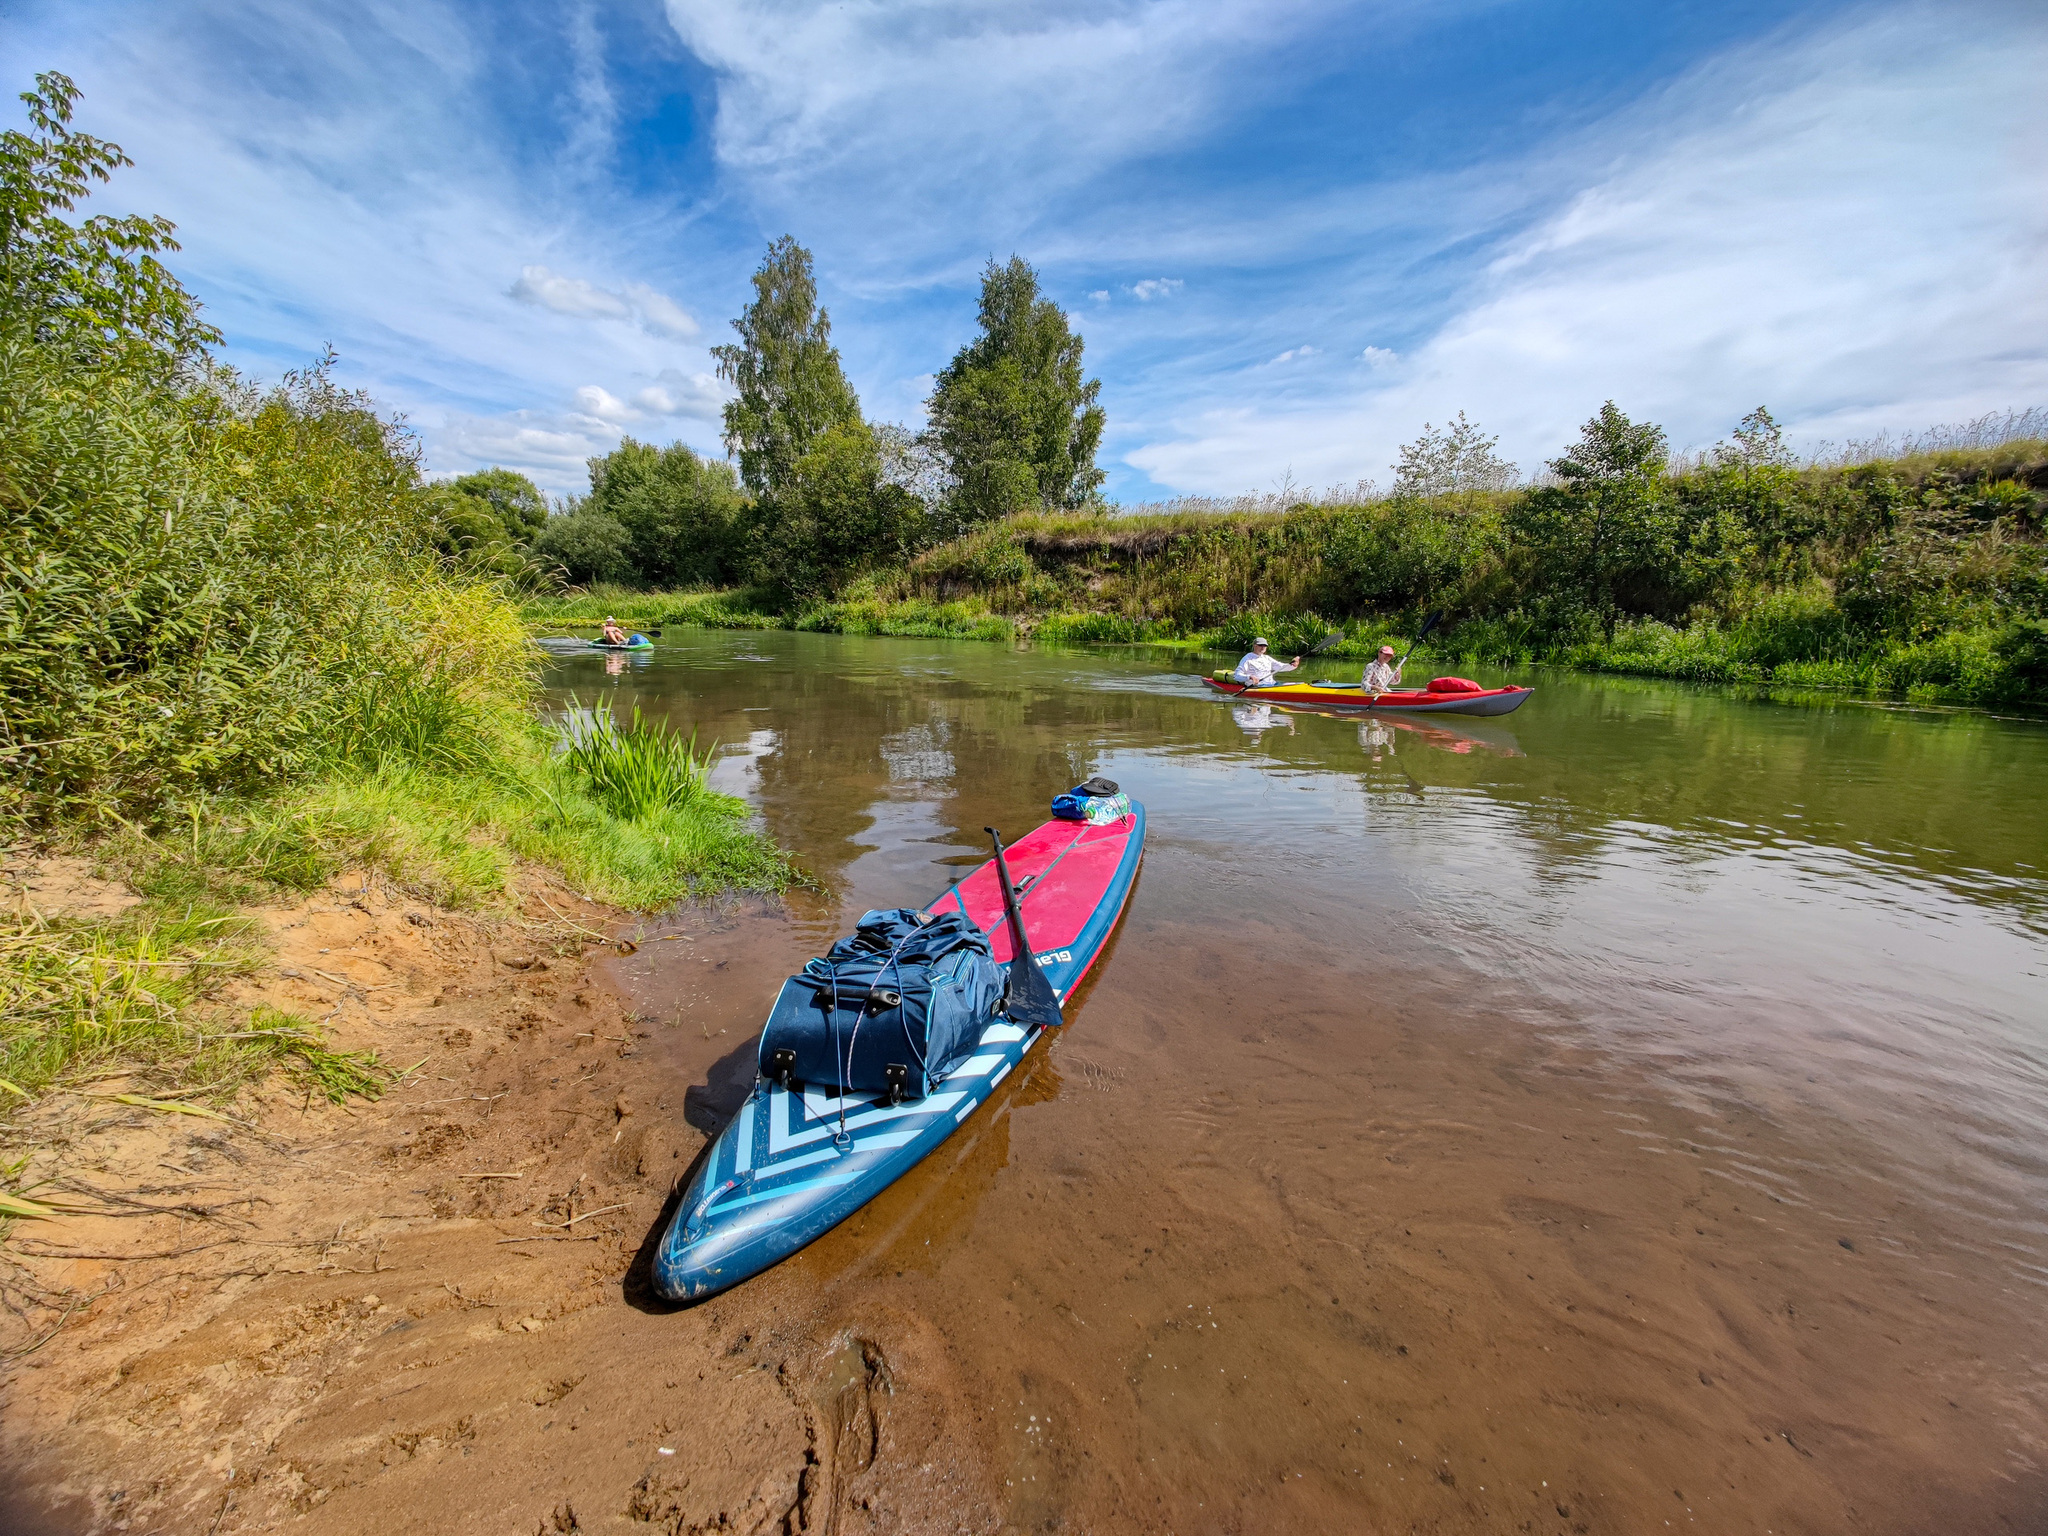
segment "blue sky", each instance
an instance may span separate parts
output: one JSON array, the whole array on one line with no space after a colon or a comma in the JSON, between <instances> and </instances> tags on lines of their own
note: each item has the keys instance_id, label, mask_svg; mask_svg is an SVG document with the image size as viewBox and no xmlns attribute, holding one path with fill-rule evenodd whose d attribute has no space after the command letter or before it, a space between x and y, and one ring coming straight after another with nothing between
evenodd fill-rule
<instances>
[{"instance_id":1,"label":"blue sky","mask_svg":"<svg viewBox=\"0 0 2048 1536\"><path fill-rule=\"evenodd\" d=\"M1761 402L1807 447L2048 401L2048 14L2037 5L1620 4L1602 0L1164 0L540 4L522 0L16 1L0 23L9 80L56 67L82 85L81 127L120 141L138 163L95 203L169 215L185 244L175 264L228 335L228 359L268 378L334 344L344 376L414 422L436 473L506 463L565 493L622 433L720 452L711 359L768 240L788 231L812 249L847 368L871 417L918 424L930 377L971 334L978 272L988 257L1027 257L1082 331L1110 418L1101 461L1118 500L1381 481L1400 443L1462 408L1532 472L1606 399L1665 424L1676 446L1706 446Z\"/></svg>"}]
</instances>

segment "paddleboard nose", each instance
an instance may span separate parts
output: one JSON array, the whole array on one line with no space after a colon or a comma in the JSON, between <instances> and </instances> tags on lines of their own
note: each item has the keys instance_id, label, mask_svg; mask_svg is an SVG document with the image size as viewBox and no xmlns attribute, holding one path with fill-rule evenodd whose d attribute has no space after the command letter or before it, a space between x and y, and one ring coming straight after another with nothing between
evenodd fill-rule
<instances>
[{"instance_id":1,"label":"paddleboard nose","mask_svg":"<svg viewBox=\"0 0 2048 1536\"><path fill-rule=\"evenodd\" d=\"M728 1178L708 1185L703 1181L693 1186L657 1252L654 1268L655 1289L670 1300L688 1300L715 1292L750 1270L734 1268L733 1261L747 1239L741 1223L716 1221L708 1213L710 1205L739 1192L740 1180Z\"/></svg>"}]
</instances>

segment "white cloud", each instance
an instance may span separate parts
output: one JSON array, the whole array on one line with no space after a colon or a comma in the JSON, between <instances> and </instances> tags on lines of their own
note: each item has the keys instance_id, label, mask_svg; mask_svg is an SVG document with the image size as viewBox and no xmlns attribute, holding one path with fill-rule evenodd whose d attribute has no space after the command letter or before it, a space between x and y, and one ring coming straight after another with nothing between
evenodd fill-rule
<instances>
[{"instance_id":1,"label":"white cloud","mask_svg":"<svg viewBox=\"0 0 2048 1536\"><path fill-rule=\"evenodd\" d=\"M1169 297L1181 290L1184 286L1184 281L1179 279L1158 278L1141 280L1132 286L1130 291L1141 301L1147 302L1159 298Z\"/></svg>"},{"instance_id":2,"label":"white cloud","mask_svg":"<svg viewBox=\"0 0 2048 1536\"><path fill-rule=\"evenodd\" d=\"M719 420L727 395L714 374L702 373L686 376L676 370L665 370L655 383L637 392L633 397L634 405L648 416L692 418L708 422Z\"/></svg>"},{"instance_id":3,"label":"white cloud","mask_svg":"<svg viewBox=\"0 0 2048 1536\"><path fill-rule=\"evenodd\" d=\"M1252 61L1282 47L1306 22L1337 9L1332 0L1062 0L1027 7L998 0L900 4L786 0L771 7L720 0L667 0L667 14L681 41L720 76L714 141L721 160L746 176L751 194L857 236L888 229L877 207L921 218L942 198L954 227L1014 228L1040 210L1050 189L1082 186L1105 166L1180 140L1211 123L1219 99L1242 102L1262 87L1283 91L1297 82L1255 79ZM1416 0L1371 0L1372 18L1416 12Z\"/></svg>"},{"instance_id":4,"label":"white cloud","mask_svg":"<svg viewBox=\"0 0 2048 1536\"><path fill-rule=\"evenodd\" d=\"M1503 247L1451 317L1378 383L1348 398L1297 408L1216 402L1126 456L1160 484L1182 490L1229 490L1292 468L1305 479L1332 484L1378 471L1421 423L1463 409L1502 437L1502 452L1529 467L1554 454L1605 398L1666 426L1676 445L1711 443L1757 403L1769 404L1804 442L1910 427L2048 400L2048 284L2040 280L2048 239L2048 101L2038 90L2048 45L2040 30L2002 37L1951 25L1931 10L1861 21L1789 54L1761 49L1720 60L1580 147L1597 170L1564 205Z\"/></svg>"},{"instance_id":5,"label":"white cloud","mask_svg":"<svg viewBox=\"0 0 2048 1536\"><path fill-rule=\"evenodd\" d=\"M574 391L574 397L585 414L608 423L621 423L635 419L640 413L599 385L585 385Z\"/></svg>"},{"instance_id":6,"label":"white cloud","mask_svg":"<svg viewBox=\"0 0 2048 1536\"><path fill-rule=\"evenodd\" d=\"M633 308L622 295L598 288L586 280L557 274L542 264L523 267L520 277L509 290L510 297L578 318L626 319L632 315Z\"/></svg>"},{"instance_id":7,"label":"white cloud","mask_svg":"<svg viewBox=\"0 0 2048 1536\"><path fill-rule=\"evenodd\" d=\"M1098 304L1107 303L1110 299L1110 293L1106 290L1095 290L1088 293L1087 297Z\"/></svg>"},{"instance_id":8,"label":"white cloud","mask_svg":"<svg viewBox=\"0 0 2048 1536\"><path fill-rule=\"evenodd\" d=\"M615 448L622 434L608 422L576 413L547 413L523 410L490 417L452 415L442 421L436 435L447 456L467 465L500 465L526 473L541 486L558 494L586 488L586 460Z\"/></svg>"},{"instance_id":9,"label":"white cloud","mask_svg":"<svg viewBox=\"0 0 2048 1536\"><path fill-rule=\"evenodd\" d=\"M570 392L571 408L559 411L524 409L495 415L449 414L431 434L443 458L471 465L489 463L519 469L555 493L582 489L588 458L609 452L625 435L636 434L663 440L676 422L717 423L726 395L718 380L710 373L687 374L671 368L624 399L600 384L585 384ZM713 457L721 450L709 442L696 445Z\"/></svg>"},{"instance_id":10,"label":"white cloud","mask_svg":"<svg viewBox=\"0 0 2048 1536\"><path fill-rule=\"evenodd\" d=\"M688 340L698 334L699 326L673 299L645 284L628 284L621 292L600 288L584 279L558 274L542 264L523 266L520 277L508 291L512 298L576 318L616 320L635 319L652 334Z\"/></svg>"},{"instance_id":11,"label":"white cloud","mask_svg":"<svg viewBox=\"0 0 2048 1536\"><path fill-rule=\"evenodd\" d=\"M1282 352L1272 359L1266 366L1273 366L1318 355L1319 349L1312 345L1304 344Z\"/></svg>"},{"instance_id":12,"label":"white cloud","mask_svg":"<svg viewBox=\"0 0 2048 1536\"><path fill-rule=\"evenodd\" d=\"M644 328L654 334L679 339L692 339L700 333L698 323L672 299L646 284L629 284L623 293L634 308Z\"/></svg>"},{"instance_id":13,"label":"white cloud","mask_svg":"<svg viewBox=\"0 0 2048 1536\"><path fill-rule=\"evenodd\" d=\"M1360 360L1376 369L1390 366L1398 360L1399 354L1389 349L1368 345L1360 355Z\"/></svg>"}]
</instances>

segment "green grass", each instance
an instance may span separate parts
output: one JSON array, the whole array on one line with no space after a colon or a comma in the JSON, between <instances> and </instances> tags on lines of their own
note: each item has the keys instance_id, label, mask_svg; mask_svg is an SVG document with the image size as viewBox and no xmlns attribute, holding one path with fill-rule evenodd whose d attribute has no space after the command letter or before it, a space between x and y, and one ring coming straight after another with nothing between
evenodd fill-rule
<instances>
[{"instance_id":1,"label":"green grass","mask_svg":"<svg viewBox=\"0 0 2048 1536\"><path fill-rule=\"evenodd\" d=\"M129 1079L138 1087L121 1101L185 1112L231 1101L236 1091L276 1067L338 1104L351 1095L375 1098L389 1079L373 1053L335 1053L311 1022L259 1008L246 1025L235 1025L211 1004L227 981L258 971L264 958L245 921L226 911L157 900L118 919L66 921L19 913L0 929L0 1092L16 1107L56 1088L77 1088L112 1077Z\"/></svg>"},{"instance_id":2,"label":"green grass","mask_svg":"<svg viewBox=\"0 0 2048 1536\"><path fill-rule=\"evenodd\" d=\"M565 730L568 739L566 763L587 781L591 795L607 809L627 822L642 824L682 810L703 792L715 744L700 758L693 733L687 740L663 722L645 720L636 704L629 725L621 726L610 713L584 709L572 694Z\"/></svg>"}]
</instances>

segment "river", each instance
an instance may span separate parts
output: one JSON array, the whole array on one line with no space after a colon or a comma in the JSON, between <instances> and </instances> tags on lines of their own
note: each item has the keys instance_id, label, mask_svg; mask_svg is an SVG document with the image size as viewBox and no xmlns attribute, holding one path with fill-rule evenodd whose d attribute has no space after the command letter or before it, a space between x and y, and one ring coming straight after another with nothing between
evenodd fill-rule
<instances>
[{"instance_id":1,"label":"river","mask_svg":"<svg viewBox=\"0 0 2048 1536\"><path fill-rule=\"evenodd\" d=\"M940 1338L947 1391L999 1449L1004 1521L1020 1530L1979 1531L2048 1529L2048 724L1848 701L1794 705L1644 681L1536 674L1533 700L1505 720L1342 719L1232 706L1159 655L782 633L671 630L651 658L557 659L550 685L659 716L720 746L714 782L744 798L819 884L778 911L742 902L658 922L616 978L670 1035L731 1044L712 1071L678 1069L669 1103L707 1133L732 1112L752 1073L752 1037L781 978L872 907L924 903L985 852L984 824L1021 834L1070 783L1106 774L1149 807L1149 851L1125 921L1055 1040L937 1155L844 1226L728 1300L743 1315L755 1286L853 1329L913 1316Z\"/></svg>"}]
</instances>

